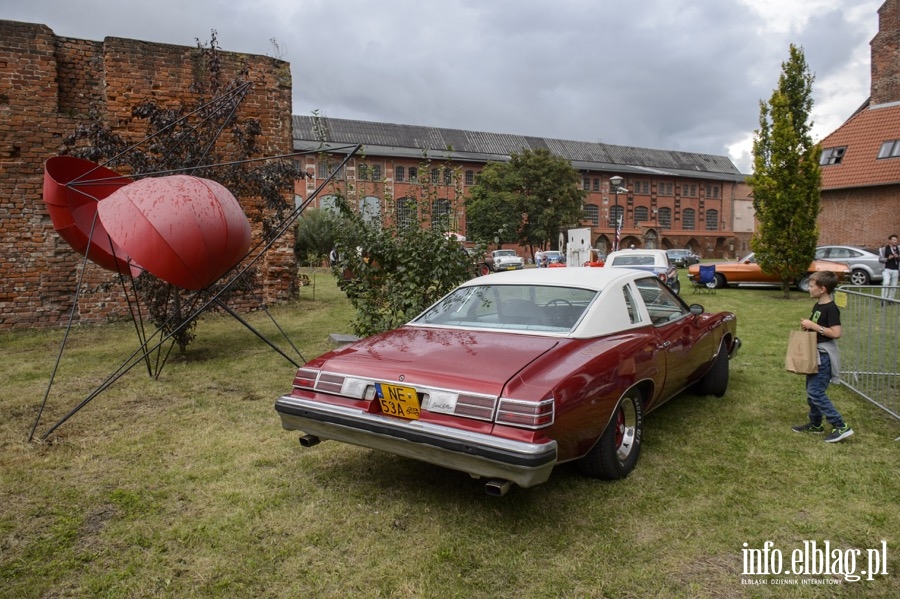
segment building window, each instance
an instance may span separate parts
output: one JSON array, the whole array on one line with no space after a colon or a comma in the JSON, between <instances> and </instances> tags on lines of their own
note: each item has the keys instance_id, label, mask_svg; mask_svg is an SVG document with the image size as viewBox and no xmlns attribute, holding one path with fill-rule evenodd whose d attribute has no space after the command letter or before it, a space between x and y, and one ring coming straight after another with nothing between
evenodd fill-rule
<instances>
[{"instance_id":1,"label":"building window","mask_svg":"<svg viewBox=\"0 0 900 599\"><path fill-rule=\"evenodd\" d=\"M363 221L367 223L372 223L377 221L380 217L381 207L381 203L380 199L374 196L367 196L359 201L359 210Z\"/></svg>"},{"instance_id":2,"label":"building window","mask_svg":"<svg viewBox=\"0 0 900 599\"><path fill-rule=\"evenodd\" d=\"M634 208L634 216L635 226L639 225L639 223L649 221L649 214L647 206L638 206Z\"/></svg>"},{"instance_id":3,"label":"building window","mask_svg":"<svg viewBox=\"0 0 900 599\"><path fill-rule=\"evenodd\" d=\"M598 178L593 178L592 181L592 191L597 192L601 191L600 190L600 179Z\"/></svg>"},{"instance_id":4,"label":"building window","mask_svg":"<svg viewBox=\"0 0 900 599\"><path fill-rule=\"evenodd\" d=\"M394 182L403 182L405 178L405 168L402 166L396 166L394 170Z\"/></svg>"},{"instance_id":5,"label":"building window","mask_svg":"<svg viewBox=\"0 0 900 599\"><path fill-rule=\"evenodd\" d=\"M717 185L706 184L705 189L705 193L707 198L719 198L720 187Z\"/></svg>"},{"instance_id":6,"label":"building window","mask_svg":"<svg viewBox=\"0 0 900 599\"><path fill-rule=\"evenodd\" d=\"M357 168L357 180L368 180L369 174L368 164L360 163Z\"/></svg>"},{"instance_id":7,"label":"building window","mask_svg":"<svg viewBox=\"0 0 900 599\"><path fill-rule=\"evenodd\" d=\"M415 201L411 198L401 198L396 201L396 215L398 225L402 228L410 227L415 225L417 213Z\"/></svg>"},{"instance_id":8,"label":"building window","mask_svg":"<svg viewBox=\"0 0 900 599\"><path fill-rule=\"evenodd\" d=\"M465 185L470 186L474 185L475 179L475 175L473 170L465 170Z\"/></svg>"},{"instance_id":9,"label":"building window","mask_svg":"<svg viewBox=\"0 0 900 599\"><path fill-rule=\"evenodd\" d=\"M672 222L672 209L668 207L661 207L658 212L658 224L660 228L665 229L670 229Z\"/></svg>"},{"instance_id":10,"label":"building window","mask_svg":"<svg viewBox=\"0 0 900 599\"><path fill-rule=\"evenodd\" d=\"M383 170L381 165L372 165L370 170L371 176L372 181L378 181L382 180L383 176L382 170Z\"/></svg>"},{"instance_id":11,"label":"building window","mask_svg":"<svg viewBox=\"0 0 900 599\"><path fill-rule=\"evenodd\" d=\"M583 190L587 191L590 190L591 180L590 178L585 176L582 182Z\"/></svg>"},{"instance_id":12,"label":"building window","mask_svg":"<svg viewBox=\"0 0 900 599\"><path fill-rule=\"evenodd\" d=\"M650 185L649 181L643 180L635 180L633 186L633 194L648 195L650 194Z\"/></svg>"},{"instance_id":13,"label":"building window","mask_svg":"<svg viewBox=\"0 0 900 599\"><path fill-rule=\"evenodd\" d=\"M326 179L335 171L334 179L339 180L343 180L343 169L335 169L337 163L327 158L318 162L318 173L317 175L319 179Z\"/></svg>"},{"instance_id":14,"label":"building window","mask_svg":"<svg viewBox=\"0 0 900 599\"><path fill-rule=\"evenodd\" d=\"M706 230L711 231L718 230L719 226L719 214L718 210L710 209L705 212L706 226Z\"/></svg>"},{"instance_id":15,"label":"building window","mask_svg":"<svg viewBox=\"0 0 900 599\"><path fill-rule=\"evenodd\" d=\"M585 204L583 207L583 218L594 226L599 226L599 207L595 205L591 204Z\"/></svg>"},{"instance_id":16,"label":"building window","mask_svg":"<svg viewBox=\"0 0 900 599\"><path fill-rule=\"evenodd\" d=\"M408 180L410 183L414 183L418 181L418 171L417 167L409 167L408 172Z\"/></svg>"},{"instance_id":17,"label":"building window","mask_svg":"<svg viewBox=\"0 0 900 599\"><path fill-rule=\"evenodd\" d=\"M443 175L444 185L449 186L452 184L452 179L453 179L452 175L453 171L450 167L445 167L443 170Z\"/></svg>"},{"instance_id":18,"label":"building window","mask_svg":"<svg viewBox=\"0 0 900 599\"><path fill-rule=\"evenodd\" d=\"M682 196L687 197L697 197L697 185L693 184L683 183L681 187L682 191Z\"/></svg>"},{"instance_id":19,"label":"building window","mask_svg":"<svg viewBox=\"0 0 900 599\"><path fill-rule=\"evenodd\" d=\"M695 210L691 208L687 208L682 211L682 226L683 230L695 230Z\"/></svg>"},{"instance_id":20,"label":"building window","mask_svg":"<svg viewBox=\"0 0 900 599\"><path fill-rule=\"evenodd\" d=\"M447 199L435 199L432 203L432 210L431 225L433 230L442 231L450 231L450 201Z\"/></svg>"},{"instance_id":21,"label":"building window","mask_svg":"<svg viewBox=\"0 0 900 599\"><path fill-rule=\"evenodd\" d=\"M879 151L877 158L880 159L895 157L900 156L900 140L893 140L891 141L887 141L883 143Z\"/></svg>"},{"instance_id":22,"label":"building window","mask_svg":"<svg viewBox=\"0 0 900 599\"><path fill-rule=\"evenodd\" d=\"M431 183L437 185L440 181L440 169L438 168L432 168L431 171Z\"/></svg>"},{"instance_id":23,"label":"building window","mask_svg":"<svg viewBox=\"0 0 900 599\"><path fill-rule=\"evenodd\" d=\"M670 181L665 183L661 182L657 184L657 195L662 196L674 196L673 185Z\"/></svg>"},{"instance_id":24,"label":"building window","mask_svg":"<svg viewBox=\"0 0 900 599\"><path fill-rule=\"evenodd\" d=\"M840 164L846 150L846 147L835 147L831 148L827 148L823 150L820 160L820 165L824 166L827 165ZM878 158L882 158L881 154L880 152ZM882 145L882 150L885 148Z\"/></svg>"},{"instance_id":25,"label":"building window","mask_svg":"<svg viewBox=\"0 0 900 599\"><path fill-rule=\"evenodd\" d=\"M610 209L610 216L608 224L609 227L614 228L616 227L617 220L622 219L624 211L624 206L612 206Z\"/></svg>"},{"instance_id":26,"label":"building window","mask_svg":"<svg viewBox=\"0 0 900 599\"><path fill-rule=\"evenodd\" d=\"M329 212L333 214L339 214L339 210L337 206L337 196L333 195L326 195L321 197L320 197L318 201L320 209Z\"/></svg>"}]
</instances>

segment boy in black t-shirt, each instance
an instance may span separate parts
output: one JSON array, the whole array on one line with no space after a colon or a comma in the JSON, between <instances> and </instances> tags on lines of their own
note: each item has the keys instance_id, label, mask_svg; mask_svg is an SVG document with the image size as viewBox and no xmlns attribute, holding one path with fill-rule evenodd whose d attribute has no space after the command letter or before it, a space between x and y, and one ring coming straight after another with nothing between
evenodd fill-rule
<instances>
[{"instance_id":1,"label":"boy in black t-shirt","mask_svg":"<svg viewBox=\"0 0 900 599\"><path fill-rule=\"evenodd\" d=\"M844 421L842 417L826 394L826 389L831 382L838 382L840 369L840 356L836 341L842 334L839 308L833 300L832 295L837 284L837 277L832 271L818 271L810 277L809 295L816 299L810 318L801 320L801 327L805 330L816 331L819 356L818 373L806 375L807 402L809 406L809 423L792 427L795 432L824 433L822 422L824 417L834 428L825 439L826 443L840 441L852 435L853 431Z\"/></svg>"}]
</instances>

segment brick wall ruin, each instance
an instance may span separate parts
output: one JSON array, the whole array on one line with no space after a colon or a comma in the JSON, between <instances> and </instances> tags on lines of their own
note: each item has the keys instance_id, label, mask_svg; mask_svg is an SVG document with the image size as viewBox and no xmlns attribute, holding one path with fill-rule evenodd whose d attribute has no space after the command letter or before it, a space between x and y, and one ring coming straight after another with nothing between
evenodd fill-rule
<instances>
[{"instance_id":1,"label":"brick wall ruin","mask_svg":"<svg viewBox=\"0 0 900 599\"><path fill-rule=\"evenodd\" d=\"M104 121L124 137L138 141L143 136L144 124L136 131L131 130L131 107L148 98L160 104L174 103L188 94L194 73L196 48L112 38L99 42L60 37L43 25L0 20L0 252L0 329L60 326L68 321L82 269L86 277L74 314L75 322L97 322L126 315L123 291L114 285L115 275L83 260L55 232L42 199L43 161L59 153L62 140L74 131L77 124L85 122L90 108L99 109ZM261 150L270 157L292 151L291 118L291 80L289 64L269 57L221 52L224 80L233 78L241 64L247 64L253 86L239 113L242 119L255 118L262 124ZM279 301L296 295L296 265L292 249L293 235L285 235L259 263L265 301ZM250 203L239 197L248 214ZM254 224L254 243L260 234Z\"/></svg>"}]
</instances>

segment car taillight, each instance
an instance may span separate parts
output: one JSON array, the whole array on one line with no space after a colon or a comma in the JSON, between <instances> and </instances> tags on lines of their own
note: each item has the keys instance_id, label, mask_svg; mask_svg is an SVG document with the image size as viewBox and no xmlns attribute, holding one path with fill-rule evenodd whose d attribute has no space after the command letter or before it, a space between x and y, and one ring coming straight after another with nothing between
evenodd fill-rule
<instances>
[{"instance_id":1,"label":"car taillight","mask_svg":"<svg viewBox=\"0 0 900 599\"><path fill-rule=\"evenodd\" d=\"M296 374L293 383L295 387L310 389L314 389L316 380L318 375L318 371L304 368L299 368Z\"/></svg>"},{"instance_id":2,"label":"car taillight","mask_svg":"<svg viewBox=\"0 0 900 599\"><path fill-rule=\"evenodd\" d=\"M659 273L658 278L664 283L668 282L667 281L667 277L666 273Z\"/></svg>"},{"instance_id":3,"label":"car taillight","mask_svg":"<svg viewBox=\"0 0 900 599\"><path fill-rule=\"evenodd\" d=\"M553 424L555 411L555 401L551 398L538 402L532 402L501 398L499 404L495 421L498 424L535 429L549 426Z\"/></svg>"},{"instance_id":4,"label":"car taillight","mask_svg":"<svg viewBox=\"0 0 900 599\"><path fill-rule=\"evenodd\" d=\"M305 389L326 393L371 401L375 397L374 384L370 381L335 373L327 372L306 368L299 368L294 379L294 388Z\"/></svg>"}]
</instances>

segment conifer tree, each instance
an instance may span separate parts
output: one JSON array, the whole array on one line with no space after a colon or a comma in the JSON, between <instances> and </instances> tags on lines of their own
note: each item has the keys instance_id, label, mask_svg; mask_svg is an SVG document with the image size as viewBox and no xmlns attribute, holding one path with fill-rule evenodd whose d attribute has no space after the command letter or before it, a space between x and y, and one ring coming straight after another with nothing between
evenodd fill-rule
<instances>
[{"instance_id":1,"label":"conifer tree","mask_svg":"<svg viewBox=\"0 0 900 599\"><path fill-rule=\"evenodd\" d=\"M780 277L785 298L790 298L790 285L796 281L802 289L808 285L807 269L813 258L818 238L817 216L819 212L821 175L819 167L821 147L812 141L810 114L813 105L812 88L814 77L810 72L802 49L791 44L789 61L783 63L778 85L768 102L760 102L760 124L753 143L754 174L747 180L751 187L758 226L750 244L763 271Z\"/></svg>"}]
</instances>

